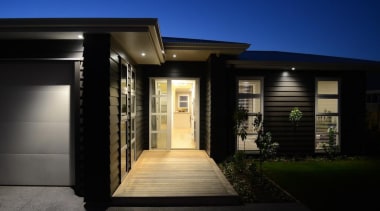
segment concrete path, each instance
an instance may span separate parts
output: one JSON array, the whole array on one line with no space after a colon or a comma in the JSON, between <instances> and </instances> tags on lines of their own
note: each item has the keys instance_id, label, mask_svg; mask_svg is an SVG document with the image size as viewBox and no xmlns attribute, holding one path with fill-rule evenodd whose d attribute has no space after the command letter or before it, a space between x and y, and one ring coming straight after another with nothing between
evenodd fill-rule
<instances>
[{"instance_id":1,"label":"concrete path","mask_svg":"<svg viewBox=\"0 0 380 211\"><path fill-rule=\"evenodd\" d=\"M69 187L35 187L13 186L0 186L0 211L85 211L83 198L75 195L73 190ZM179 210L184 211L237 211L241 210L260 211L311 211L302 205L297 203L274 203L272 204L258 203L256 204L249 204L242 206L209 207L111 207L106 210L109 211L148 211L152 210L163 211L175 211Z\"/></svg>"},{"instance_id":2,"label":"concrete path","mask_svg":"<svg viewBox=\"0 0 380 211\"><path fill-rule=\"evenodd\" d=\"M14 186L0 186L0 211L84 211L84 205L83 198L75 195L73 189L69 187L54 187Z\"/></svg>"}]
</instances>

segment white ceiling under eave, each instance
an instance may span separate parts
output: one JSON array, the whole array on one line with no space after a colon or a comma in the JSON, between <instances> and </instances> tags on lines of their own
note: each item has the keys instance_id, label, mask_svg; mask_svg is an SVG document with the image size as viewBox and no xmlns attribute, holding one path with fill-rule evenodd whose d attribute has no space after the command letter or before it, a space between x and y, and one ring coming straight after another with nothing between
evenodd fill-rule
<instances>
[{"instance_id":1,"label":"white ceiling under eave","mask_svg":"<svg viewBox=\"0 0 380 211\"><path fill-rule=\"evenodd\" d=\"M160 34L157 19L151 18L51 18L33 18L29 19L0 19L0 39L4 40L9 39L31 40L35 39L42 40L75 40L84 39L79 36L84 34L99 33L110 34L115 41L119 44L126 55L136 64L146 64L159 65L164 62L163 45ZM146 56L141 56L143 52Z\"/></svg>"},{"instance_id":2,"label":"white ceiling under eave","mask_svg":"<svg viewBox=\"0 0 380 211\"><path fill-rule=\"evenodd\" d=\"M113 38L120 44L123 49L132 60L137 64L141 64L148 65L146 64L155 65L161 65L164 61L164 57L162 53L163 49L160 43L159 37L155 37L148 28L146 31L122 32L115 32L111 33Z\"/></svg>"},{"instance_id":3,"label":"white ceiling under eave","mask_svg":"<svg viewBox=\"0 0 380 211\"><path fill-rule=\"evenodd\" d=\"M207 61L211 54L222 55L238 55L245 51L249 46L248 44L240 43L199 43L193 42L195 43L164 43L165 51L165 60L168 61Z\"/></svg>"}]
</instances>

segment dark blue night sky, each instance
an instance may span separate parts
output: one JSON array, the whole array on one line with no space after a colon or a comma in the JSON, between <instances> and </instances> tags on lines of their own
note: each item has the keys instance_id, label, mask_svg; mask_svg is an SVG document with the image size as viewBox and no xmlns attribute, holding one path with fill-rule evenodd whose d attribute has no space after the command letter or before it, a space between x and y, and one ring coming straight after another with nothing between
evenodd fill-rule
<instances>
[{"instance_id":1,"label":"dark blue night sky","mask_svg":"<svg viewBox=\"0 0 380 211\"><path fill-rule=\"evenodd\" d=\"M159 19L160 31L163 36L215 40L250 43L250 50L269 50L316 54L373 60L380 61L380 0L374 0L247 0L193 0L189 1L173 0L101 0L68 0L64 1L46 0L22 1L16 0L0 2L0 18L43 17L101 17L142 18L146 17Z\"/></svg>"}]
</instances>

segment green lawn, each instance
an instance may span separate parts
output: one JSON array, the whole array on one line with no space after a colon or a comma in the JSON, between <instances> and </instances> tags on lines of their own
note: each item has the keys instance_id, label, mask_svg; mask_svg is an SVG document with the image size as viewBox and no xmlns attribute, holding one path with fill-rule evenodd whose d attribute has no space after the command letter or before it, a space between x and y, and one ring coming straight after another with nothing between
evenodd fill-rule
<instances>
[{"instance_id":1,"label":"green lawn","mask_svg":"<svg viewBox=\"0 0 380 211\"><path fill-rule=\"evenodd\" d=\"M355 206L356 210L378 210L380 202L380 158L347 158L333 161L319 159L315 160L295 161L277 161L265 162L263 168L266 175L306 206L313 210L352 210Z\"/></svg>"}]
</instances>

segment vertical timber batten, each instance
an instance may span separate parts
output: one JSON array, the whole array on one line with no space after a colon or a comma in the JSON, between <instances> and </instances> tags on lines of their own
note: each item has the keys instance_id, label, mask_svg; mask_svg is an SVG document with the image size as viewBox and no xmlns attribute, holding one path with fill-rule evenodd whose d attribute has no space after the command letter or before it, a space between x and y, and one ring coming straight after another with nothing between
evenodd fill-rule
<instances>
[{"instance_id":1,"label":"vertical timber batten","mask_svg":"<svg viewBox=\"0 0 380 211\"><path fill-rule=\"evenodd\" d=\"M365 93L366 77L365 72L359 71L351 71L346 73L340 77L341 81L340 88L341 86L340 96L341 104L340 102L341 127L340 137L341 143L341 152L347 155L352 155L365 154L365 150L366 132L366 106Z\"/></svg>"},{"instance_id":2,"label":"vertical timber batten","mask_svg":"<svg viewBox=\"0 0 380 211\"><path fill-rule=\"evenodd\" d=\"M85 198L86 206L99 206L108 203L111 197L110 184L110 124L110 110L109 106L110 88L110 35L106 34L85 34L84 45L84 65L83 107L84 135L85 157Z\"/></svg>"},{"instance_id":3,"label":"vertical timber batten","mask_svg":"<svg viewBox=\"0 0 380 211\"><path fill-rule=\"evenodd\" d=\"M216 55L211 55L209 60L210 64L211 96L211 129L210 133L211 137L210 144L210 156L217 162L222 161L228 154L228 143L227 145L228 130L229 130L226 123L228 122L229 109L227 108L228 104L228 88L229 86L225 83L229 83L228 74L225 66L225 62L224 58Z\"/></svg>"}]
</instances>

